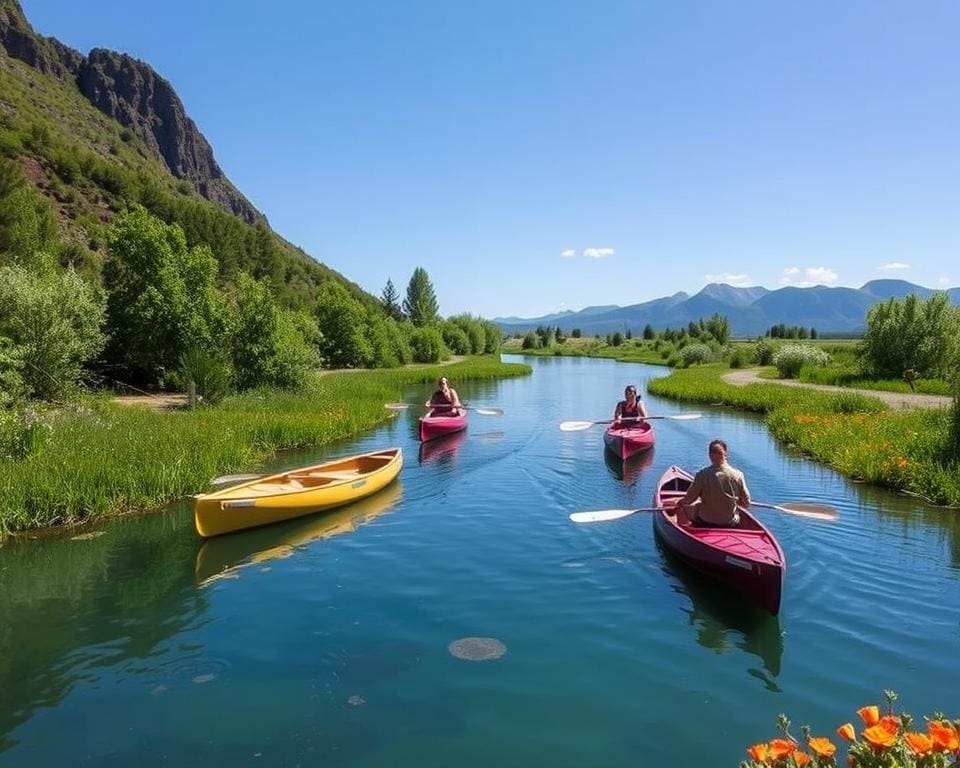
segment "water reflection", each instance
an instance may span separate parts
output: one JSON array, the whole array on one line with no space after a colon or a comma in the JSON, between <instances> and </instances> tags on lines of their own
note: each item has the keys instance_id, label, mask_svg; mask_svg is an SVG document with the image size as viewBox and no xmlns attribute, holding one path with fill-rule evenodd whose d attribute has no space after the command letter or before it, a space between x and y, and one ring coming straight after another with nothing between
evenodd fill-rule
<instances>
[{"instance_id":1,"label":"water reflection","mask_svg":"<svg viewBox=\"0 0 960 768\"><path fill-rule=\"evenodd\" d=\"M455 457L457 452L467 437L467 430L458 432L421 443L419 449L419 464L423 464L438 460L442 463L451 462Z\"/></svg>"},{"instance_id":2,"label":"water reflection","mask_svg":"<svg viewBox=\"0 0 960 768\"><path fill-rule=\"evenodd\" d=\"M665 547L657 536L656 545L663 558L665 575L675 577L674 589L690 598L690 607L684 609L688 616L688 625L695 627L697 643L722 655L734 647L759 657L763 670L750 670L750 674L761 680L767 689L776 692L780 690L774 680L780 673L783 650L783 638L778 617L772 616L756 605L699 573Z\"/></svg>"},{"instance_id":3,"label":"water reflection","mask_svg":"<svg viewBox=\"0 0 960 768\"><path fill-rule=\"evenodd\" d=\"M611 474L626 485L631 486L637 483L641 476L643 471L653 464L655 453L654 446L624 461L604 447L603 453L605 463Z\"/></svg>"},{"instance_id":4,"label":"water reflection","mask_svg":"<svg viewBox=\"0 0 960 768\"><path fill-rule=\"evenodd\" d=\"M254 566L261 566L272 560L286 558L316 541L351 532L379 516L390 512L401 500L403 491L402 482L398 479L381 491L346 507L328 512L321 512L311 516L217 537L205 541L196 554L195 578L198 584L204 585L221 578L238 578L242 569Z\"/></svg>"},{"instance_id":5,"label":"water reflection","mask_svg":"<svg viewBox=\"0 0 960 768\"><path fill-rule=\"evenodd\" d=\"M17 742L10 734L39 707L54 708L80 683L90 684L119 660L152 656L168 640L195 625L208 606L191 582L195 537L188 516L163 514L111 524L104 536L78 541L62 538L25 543L4 550L0 579L0 693L0 753Z\"/></svg>"}]
</instances>

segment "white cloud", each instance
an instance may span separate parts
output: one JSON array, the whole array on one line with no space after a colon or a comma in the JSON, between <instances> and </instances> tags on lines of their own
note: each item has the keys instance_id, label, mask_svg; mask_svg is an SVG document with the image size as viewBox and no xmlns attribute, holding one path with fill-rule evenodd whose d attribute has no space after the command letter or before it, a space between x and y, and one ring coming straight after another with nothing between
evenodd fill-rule
<instances>
[{"instance_id":1,"label":"white cloud","mask_svg":"<svg viewBox=\"0 0 960 768\"><path fill-rule=\"evenodd\" d=\"M719 273L721 274L708 274L704 275L704 279L711 283L725 283L737 287L747 287L753 284L752 278L747 274Z\"/></svg>"},{"instance_id":2,"label":"white cloud","mask_svg":"<svg viewBox=\"0 0 960 768\"><path fill-rule=\"evenodd\" d=\"M808 287L821 284L830 285L838 281L838 275L835 270L825 267L809 267L801 269L797 267L785 268L781 277L777 282L781 285L792 285L798 287ZM797 279L802 273L803 279Z\"/></svg>"},{"instance_id":3,"label":"white cloud","mask_svg":"<svg viewBox=\"0 0 960 768\"><path fill-rule=\"evenodd\" d=\"M908 270L912 267L910 265L902 262L892 262L880 266L876 269L883 271L895 271Z\"/></svg>"},{"instance_id":4,"label":"white cloud","mask_svg":"<svg viewBox=\"0 0 960 768\"><path fill-rule=\"evenodd\" d=\"M952 279L948 277L940 277L938 280L938 284L941 285L946 286L951 284L952 283Z\"/></svg>"},{"instance_id":5,"label":"white cloud","mask_svg":"<svg viewBox=\"0 0 960 768\"><path fill-rule=\"evenodd\" d=\"M576 249L565 249L560 254L562 258L572 258L576 256Z\"/></svg>"},{"instance_id":6,"label":"white cloud","mask_svg":"<svg viewBox=\"0 0 960 768\"><path fill-rule=\"evenodd\" d=\"M615 251L613 248L605 248L590 247L583 250L583 256L588 258L601 259L614 255Z\"/></svg>"}]
</instances>

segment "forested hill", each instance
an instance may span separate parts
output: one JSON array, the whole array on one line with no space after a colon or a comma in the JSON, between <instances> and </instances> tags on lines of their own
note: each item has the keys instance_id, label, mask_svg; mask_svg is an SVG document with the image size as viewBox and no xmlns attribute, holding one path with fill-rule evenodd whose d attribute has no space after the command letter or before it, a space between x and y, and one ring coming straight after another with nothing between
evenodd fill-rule
<instances>
[{"instance_id":1,"label":"forested hill","mask_svg":"<svg viewBox=\"0 0 960 768\"><path fill-rule=\"evenodd\" d=\"M52 249L61 264L72 265L89 278L98 280L105 255L105 230L115 214L137 203L168 223L180 224L190 246L207 244L217 259L220 284L230 284L241 271L269 283L280 302L291 307L306 307L315 302L321 283L332 278L344 284L362 303L374 308L376 299L272 232L264 216L232 185L218 165L208 142L188 115L173 87L147 64L120 53L95 48L87 56L33 30L16 0L0 0L0 155L15 161L23 177L0 180L0 236L19 240L19 244L0 243L0 253ZM21 198L12 212L7 197L24 182L34 196L25 209ZM11 220L17 223L17 233L3 232Z\"/></svg>"}]
</instances>

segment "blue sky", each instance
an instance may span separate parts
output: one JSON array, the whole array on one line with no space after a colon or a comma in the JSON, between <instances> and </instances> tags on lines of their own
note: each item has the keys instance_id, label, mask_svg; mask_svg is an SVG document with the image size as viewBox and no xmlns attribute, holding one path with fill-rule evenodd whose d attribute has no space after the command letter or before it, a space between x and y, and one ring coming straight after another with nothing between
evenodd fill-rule
<instances>
[{"instance_id":1,"label":"blue sky","mask_svg":"<svg viewBox=\"0 0 960 768\"><path fill-rule=\"evenodd\" d=\"M630 304L719 281L776 288L786 284L860 285L870 279L892 276L932 287L960 286L960 4L950 0L923 3L734 1L584 2L342 2L168 0L162 5L116 0L22 0L34 28L84 51L102 45L145 59L173 83L228 175L282 235L377 295L389 276L401 291L418 264L431 274L444 314L531 315L598 304Z\"/></svg>"}]
</instances>

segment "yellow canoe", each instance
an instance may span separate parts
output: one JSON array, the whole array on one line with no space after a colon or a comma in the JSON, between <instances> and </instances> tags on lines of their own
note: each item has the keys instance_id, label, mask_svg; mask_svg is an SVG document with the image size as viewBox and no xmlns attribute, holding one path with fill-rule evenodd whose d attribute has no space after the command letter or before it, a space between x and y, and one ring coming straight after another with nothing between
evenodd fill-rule
<instances>
[{"instance_id":1,"label":"yellow canoe","mask_svg":"<svg viewBox=\"0 0 960 768\"><path fill-rule=\"evenodd\" d=\"M209 537L299 517L353 502L377 492L396 478L403 464L401 448L394 448L330 461L325 463L260 478L225 489L194 497L195 527L200 536Z\"/></svg>"},{"instance_id":2,"label":"yellow canoe","mask_svg":"<svg viewBox=\"0 0 960 768\"><path fill-rule=\"evenodd\" d=\"M321 540L353 532L360 527L382 515L390 513L401 501L403 492L402 482L399 478L381 491L343 508L291 520L205 540L197 552L195 570L197 584L203 586L221 579L237 578L248 568L269 567L270 561L285 559Z\"/></svg>"}]
</instances>

